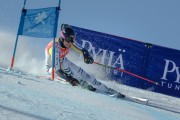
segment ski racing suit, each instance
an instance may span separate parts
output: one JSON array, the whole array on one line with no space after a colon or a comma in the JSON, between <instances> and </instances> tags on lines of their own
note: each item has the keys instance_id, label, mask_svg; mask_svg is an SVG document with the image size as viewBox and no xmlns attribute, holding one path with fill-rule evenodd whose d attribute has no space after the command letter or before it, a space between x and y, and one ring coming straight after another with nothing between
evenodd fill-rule
<instances>
[{"instance_id":1,"label":"ski racing suit","mask_svg":"<svg viewBox=\"0 0 180 120\"><path fill-rule=\"evenodd\" d=\"M119 94L118 92L110 88L109 88L97 80L86 72L80 67L79 67L67 59L66 56L69 52L70 49L68 48L63 48L60 43L62 38L60 37L55 40L55 67L56 75L58 75L60 77L64 76L61 74L64 73L65 75L70 77L70 78L78 80L79 83L82 87L88 85L86 84L87 82L89 86L90 85L94 88L92 91L98 92L100 93L113 95L115 94ZM45 50L45 63L47 70L47 71L50 75L52 71L52 51L53 41L51 41L47 46ZM73 43L71 47L76 48L77 51L82 51L83 48L76 42L74 43Z\"/></svg>"}]
</instances>

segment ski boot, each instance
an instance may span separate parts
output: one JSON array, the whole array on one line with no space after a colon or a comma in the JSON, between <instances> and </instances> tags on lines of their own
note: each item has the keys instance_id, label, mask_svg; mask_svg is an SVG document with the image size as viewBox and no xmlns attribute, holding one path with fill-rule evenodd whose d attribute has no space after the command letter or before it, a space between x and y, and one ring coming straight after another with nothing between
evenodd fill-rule
<instances>
[{"instance_id":1,"label":"ski boot","mask_svg":"<svg viewBox=\"0 0 180 120\"><path fill-rule=\"evenodd\" d=\"M122 99L126 97L124 94L120 93L118 93L117 96L117 98L121 98Z\"/></svg>"},{"instance_id":2,"label":"ski boot","mask_svg":"<svg viewBox=\"0 0 180 120\"><path fill-rule=\"evenodd\" d=\"M125 95L114 90L110 88L108 88L108 90L107 94L110 94L110 96L118 98L125 98L126 96Z\"/></svg>"}]
</instances>

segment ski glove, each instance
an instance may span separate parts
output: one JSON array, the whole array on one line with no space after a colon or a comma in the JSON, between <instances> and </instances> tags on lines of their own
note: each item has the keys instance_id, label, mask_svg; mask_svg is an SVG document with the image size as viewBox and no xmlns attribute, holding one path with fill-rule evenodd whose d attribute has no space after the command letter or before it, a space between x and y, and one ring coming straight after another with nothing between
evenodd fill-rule
<instances>
[{"instance_id":1,"label":"ski glove","mask_svg":"<svg viewBox=\"0 0 180 120\"><path fill-rule=\"evenodd\" d=\"M94 61L93 57L89 55L89 52L85 49L83 47L82 51L84 58L84 62L88 64L92 64Z\"/></svg>"}]
</instances>

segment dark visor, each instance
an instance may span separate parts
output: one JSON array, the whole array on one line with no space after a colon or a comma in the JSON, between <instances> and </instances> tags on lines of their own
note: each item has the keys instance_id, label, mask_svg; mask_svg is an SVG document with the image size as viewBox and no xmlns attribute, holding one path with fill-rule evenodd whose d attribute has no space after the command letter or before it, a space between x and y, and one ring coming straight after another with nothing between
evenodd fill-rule
<instances>
[{"instance_id":1,"label":"dark visor","mask_svg":"<svg viewBox=\"0 0 180 120\"><path fill-rule=\"evenodd\" d=\"M74 43L74 37L70 36L66 36L68 37L65 37L65 41L69 43L69 42Z\"/></svg>"}]
</instances>

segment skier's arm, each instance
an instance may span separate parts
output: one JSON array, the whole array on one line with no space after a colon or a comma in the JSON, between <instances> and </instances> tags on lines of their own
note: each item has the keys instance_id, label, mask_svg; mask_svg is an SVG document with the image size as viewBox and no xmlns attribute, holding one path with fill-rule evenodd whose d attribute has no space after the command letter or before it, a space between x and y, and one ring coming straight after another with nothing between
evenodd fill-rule
<instances>
[{"instance_id":1,"label":"skier's arm","mask_svg":"<svg viewBox=\"0 0 180 120\"><path fill-rule=\"evenodd\" d=\"M80 53L81 55L82 53L82 51L83 47L76 42L72 44L71 48Z\"/></svg>"},{"instance_id":2,"label":"skier's arm","mask_svg":"<svg viewBox=\"0 0 180 120\"><path fill-rule=\"evenodd\" d=\"M83 54L84 58L84 62L88 64L92 64L94 62L93 58L86 49L81 47L76 41L73 45L72 43L72 48L78 52L82 54Z\"/></svg>"}]
</instances>

